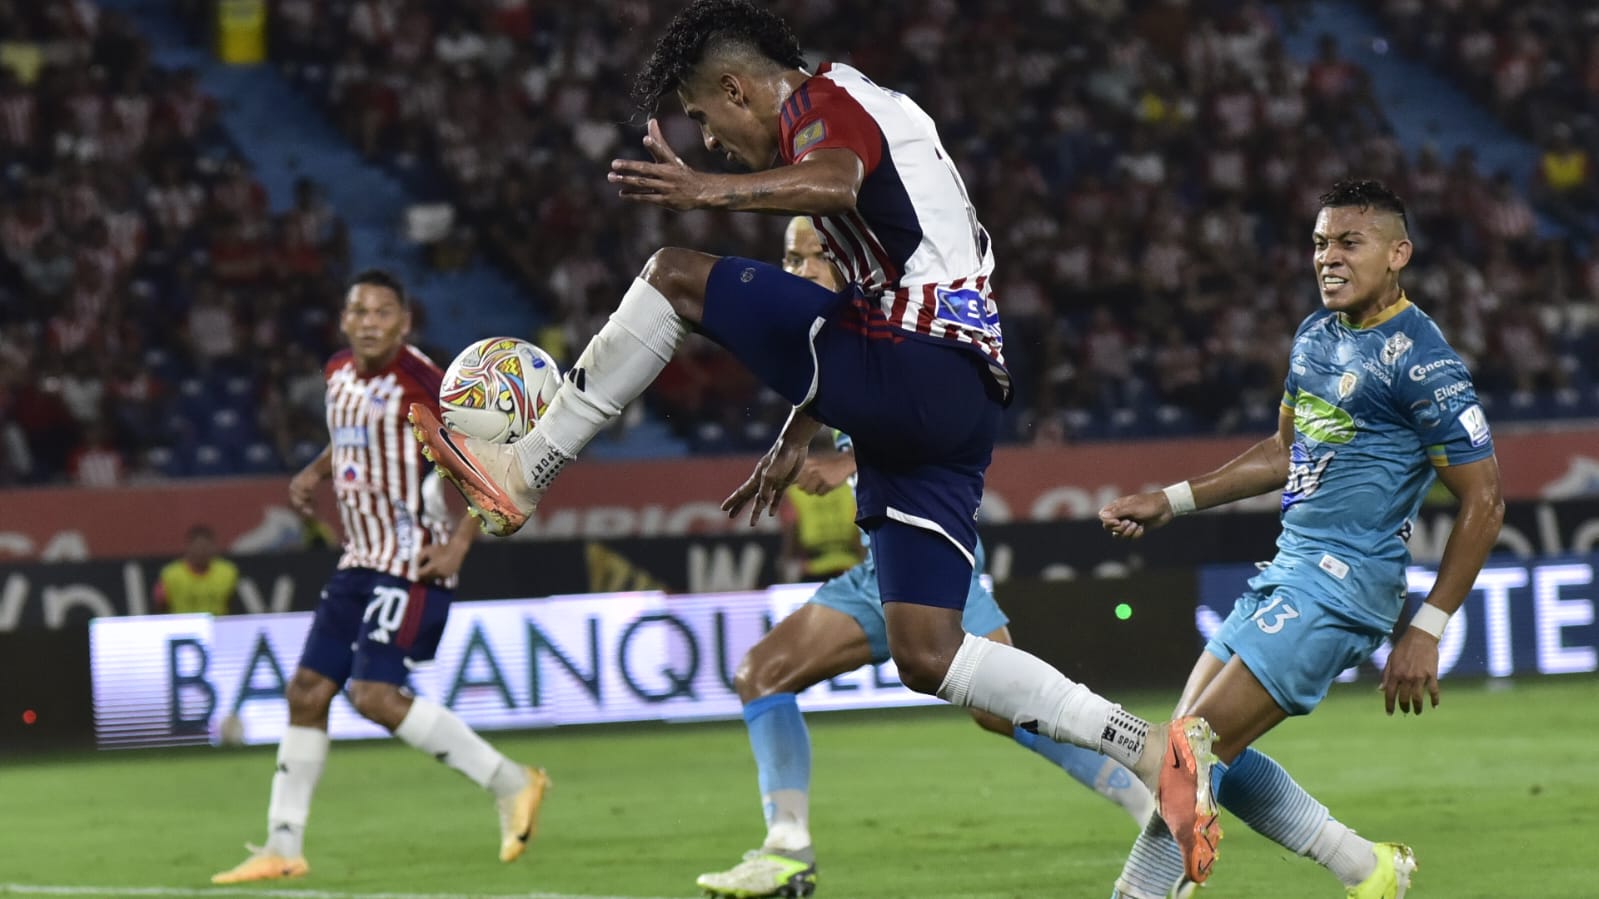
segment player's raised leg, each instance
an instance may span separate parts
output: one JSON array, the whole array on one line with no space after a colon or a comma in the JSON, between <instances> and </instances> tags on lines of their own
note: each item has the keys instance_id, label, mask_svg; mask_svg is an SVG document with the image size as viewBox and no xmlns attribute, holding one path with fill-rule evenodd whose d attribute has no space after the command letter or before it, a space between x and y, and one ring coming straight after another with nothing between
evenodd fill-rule
<instances>
[{"instance_id":1,"label":"player's raised leg","mask_svg":"<svg viewBox=\"0 0 1599 899\"><path fill-rule=\"evenodd\" d=\"M511 446L490 443L448 431L431 411L415 405L411 419L427 456L460 489L487 532L502 535L514 532L526 522L555 476L604 427L651 384L669 362L688 329L701 321L707 279L718 257L682 249L662 249L651 258L606 323L581 354L535 428Z\"/></svg>"},{"instance_id":2,"label":"player's raised leg","mask_svg":"<svg viewBox=\"0 0 1599 899\"><path fill-rule=\"evenodd\" d=\"M735 674L735 688L744 704L744 716L756 765L767 832L762 845L729 870L700 875L696 885L713 895L735 897L808 896L816 886L816 858L809 827L809 801L811 744L795 695L814 685L872 662L872 653L867 633L853 616L827 604L827 595L860 592L861 565L823 586L817 597L783 620L747 652Z\"/></svg>"}]
</instances>

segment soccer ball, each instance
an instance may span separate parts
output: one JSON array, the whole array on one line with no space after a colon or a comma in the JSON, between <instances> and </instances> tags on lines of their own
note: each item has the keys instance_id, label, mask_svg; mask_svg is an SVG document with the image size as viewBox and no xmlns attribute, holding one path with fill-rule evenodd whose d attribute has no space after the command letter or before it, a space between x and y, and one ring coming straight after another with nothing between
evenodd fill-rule
<instances>
[{"instance_id":1,"label":"soccer ball","mask_svg":"<svg viewBox=\"0 0 1599 899\"><path fill-rule=\"evenodd\" d=\"M452 361L444 375L439 398L443 421L451 430L491 442L506 443L516 440L532 429L558 389L561 377L555 361L543 350L528 341L507 337L481 339L467 347Z\"/></svg>"}]
</instances>

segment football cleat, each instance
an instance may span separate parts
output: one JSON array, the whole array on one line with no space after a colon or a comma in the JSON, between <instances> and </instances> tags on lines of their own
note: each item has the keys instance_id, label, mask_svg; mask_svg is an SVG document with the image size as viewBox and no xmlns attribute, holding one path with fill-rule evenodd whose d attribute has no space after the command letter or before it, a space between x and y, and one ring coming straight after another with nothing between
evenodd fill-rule
<instances>
[{"instance_id":1,"label":"football cleat","mask_svg":"<svg viewBox=\"0 0 1599 899\"><path fill-rule=\"evenodd\" d=\"M523 854L528 844L537 832L538 816L545 794L553 783L543 768L523 767L529 783L515 796L497 801L500 823L501 840L499 857L502 862L513 862Z\"/></svg>"},{"instance_id":2,"label":"football cleat","mask_svg":"<svg viewBox=\"0 0 1599 899\"><path fill-rule=\"evenodd\" d=\"M1346 894L1347 899L1404 899L1409 888L1412 873L1419 867L1411 848L1403 844L1393 843L1375 843L1373 848L1377 864L1372 874L1359 885L1349 888Z\"/></svg>"},{"instance_id":3,"label":"football cleat","mask_svg":"<svg viewBox=\"0 0 1599 899\"><path fill-rule=\"evenodd\" d=\"M309 872L309 865L303 856L290 858L269 851L264 848L246 844L246 848L251 852L250 858L231 869L216 874L211 877L212 884L233 884L259 881L301 877Z\"/></svg>"},{"instance_id":4,"label":"football cleat","mask_svg":"<svg viewBox=\"0 0 1599 899\"><path fill-rule=\"evenodd\" d=\"M527 485L516 451L512 445L492 443L449 430L426 405L413 402L408 415L415 438L421 443L423 455L436 466L436 470L460 491L484 532L496 536L511 535L523 526L536 508L543 491Z\"/></svg>"},{"instance_id":5,"label":"football cleat","mask_svg":"<svg viewBox=\"0 0 1599 899\"><path fill-rule=\"evenodd\" d=\"M1186 879L1202 885L1209 877L1217 856L1217 846L1222 837L1218 810L1211 786L1211 769L1216 760L1212 750L1216 735L1203 718L1190 716L1174 720L1167 725L1168 744L1160 775L1157 795L1158 811L1182 851Z\"/></svg>"},{"instance_id":6,"label":"football cleat","mask_svg":"<svg viewBox=\"0 0 1599 899\"><path fill-rule=\"evenodd\" d=\"M760 849L747 852L740 863L727 871L702 874L695 883L710 896L719 899L760 899L764 897L808 897L815 892L817 874L813 854L809 849L796 852Z\"/></svg>"}]
</instances>

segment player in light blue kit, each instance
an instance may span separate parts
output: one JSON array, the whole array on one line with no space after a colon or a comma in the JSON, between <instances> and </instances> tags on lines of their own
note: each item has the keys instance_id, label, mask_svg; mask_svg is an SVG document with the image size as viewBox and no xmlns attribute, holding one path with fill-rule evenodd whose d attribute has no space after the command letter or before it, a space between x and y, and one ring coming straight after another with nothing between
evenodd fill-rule
<instances>
[{"instance_id":1,"label":"player in light blue kit","mask_svg":"<svg viewBox=\"0 0 1599 899\"><path fill-rule=\"evenodd\" d=\"M732 869L701 875L696 884L714 896L738 897L805 896L814 891L817 873L808 817L811 744L795 695L824 680L890 658L884 610L875 563L870 557L822 585L808 603L783 620L744 656L734 676L756 761L767 830L763 844ZM1124 808L1141 825L1156 808L1151 792L1122 765L1092 750L1052 740L972 708L971 715L982 728L1013 739L1064 769L1072 777ZM819 235L806 217L792 218L785 233L784 270L836 291L844 283L825 255ZM810 453L794 485L808 493L824 494L854 481L856 469L851 438L835 431L836 453ZM964 630L1009 645L1008 620L980 579L986 559L979 543L963 613Z\"/></svg>"},{"instance_id":2,"label":"player in light blue kit","mask_svg":"<svg viewBox=\"0 0 1599 899\"><path fill-rule=\"evenodd\" d=\"M1405 604L1409 525L1435 475L1462 504L1431 591L1390 654L1382 679L1387 711L1422 713L1424 693L1438 705L1438 640L1450 617L1463 602L1498 534L1504 507L1490 433L1467 369L1429 316L1407 299L1397 278L1413 254L1402 200L1377 181L1346 181L1322 196L1314 233L1316 275L1324 309L1304 320L1293 343L1278 432L1212 473L1158 491L1119 498L1099 513L1106 530L1131 539L1182 514L1281 489L1283 528L1275 559L1254 578L1191 672L1178 713L1202 715L1214 724L1219 759L1212 773L1219 802L1260 833L1328 868L1343 883L1348 899L1403 899L1417 863L1409 846L1367 841L1335 819L1275 762L1249 745L1285 718L1311 712L1340 672L1368 657L1395 628ZM1121 899L1162 899L1183 874L1177 847L1156 819L1138 839L1116 887Z\"/></svg>"}]
</instances>

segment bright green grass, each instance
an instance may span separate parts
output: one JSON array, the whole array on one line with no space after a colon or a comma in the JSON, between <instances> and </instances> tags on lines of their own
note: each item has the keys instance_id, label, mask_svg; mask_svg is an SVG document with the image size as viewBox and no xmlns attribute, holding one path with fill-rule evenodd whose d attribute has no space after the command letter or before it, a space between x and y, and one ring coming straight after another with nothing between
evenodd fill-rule
<instances>
[{"instance_id":1,"label":"bright green grass","mask_svg":"<svg viewBox=\"0 0 1599 899\"><path fill-rule=\"evenodd\" d=\"M394 742L337 745L321 785L307 840L313 875L284 887L333 893L554 893L578 895L690 897L697 873L729 866L762 836L753 767L741 725L727 723L498 735L494 741L513 756L549 767L555 781L539 838L521 862L504 867L495 860L497 831L489 800L453 772ZM1599 897L1593 847L1599 824L1599 681L1583 677L1496 685L1447 684L1442 707L1418 719L1386 719L1371 686L1339 688L1314 717L1289 722L1262 743L1343 820L1374 838L1409 840L1421 858L1416 899ZM814 743L813 821L821 862L820 897L1104 897L1135 832L1129 818L1013 744L981 732L951 709L886 714L820 715L810 721ZM115 753L9 763L0 770L0 884L205 888L209 874L241 860L244 840L261 841L273 750ZM1343 893L1329 874L1261 839L1227 816L1227 841L1206 899L1335 899ZM1134 710L1159 718L1165 698L1145 698Z\"/></svg>"}]
</instances>

